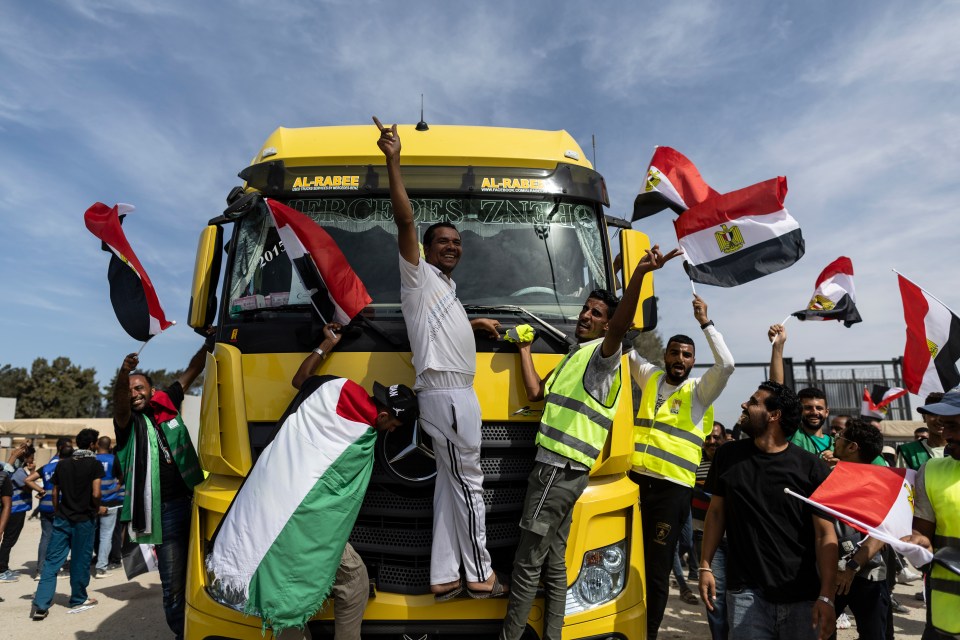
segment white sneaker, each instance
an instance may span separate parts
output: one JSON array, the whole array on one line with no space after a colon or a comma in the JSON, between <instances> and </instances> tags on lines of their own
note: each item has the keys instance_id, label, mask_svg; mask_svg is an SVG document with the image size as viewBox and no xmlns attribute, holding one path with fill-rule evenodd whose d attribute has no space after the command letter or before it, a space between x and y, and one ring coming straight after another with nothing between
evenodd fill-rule
<instances>
[{"instance_id":1,"label":"white sneaker","mask_svg":"<svg viewBox=\"0 0 960 640\"><path fill-rule=\"evenodd\" d=\"M908 584L922 578L922 575L909 567L905 567L897 574L896 581L900 584Z\"/></svg>"},{"instance_id":2,"label":"white sneaker","mask_svg":"<svg viewBox=\"0 0 960 640\"><path fill-rule=\"evenodd\" d=\"M851 628L852 624L849 618L846 613L842 613L836 620L836 629L847 629Z\"/></svg>"}]
</instances>

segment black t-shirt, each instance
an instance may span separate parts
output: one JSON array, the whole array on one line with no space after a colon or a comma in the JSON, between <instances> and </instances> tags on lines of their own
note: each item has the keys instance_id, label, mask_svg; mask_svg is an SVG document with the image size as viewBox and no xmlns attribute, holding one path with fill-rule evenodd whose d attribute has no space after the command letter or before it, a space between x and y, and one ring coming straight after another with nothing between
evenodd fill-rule
<instances>
[{"instance_id":1,"label":"black t-shirt","mask_svg":"<svg viewBox=\"0 0 960 640\"><path fill-rule=\"evenodd\" d=\"M82 522L90 520L97 516L97 505L93 502L92 491L92 484L94 480L102 478L104 474L103 468L95 456L73 457L62 459L57 465L52 478L52 482L58 489L58 503L56 514L73 522Z\"/></svg>"},{"instance_id":2,"label":"black t-shirt","mask_svg":"<svg viewBox=\"0 0 960 640\"><path fill-rule=\"evenodd\" d=\"M0 498L7 497L12 499L13 493L13 486L8 474L4 471L0 471Z\"/></svg>"},{"instance_id":3,"label":"black t-shirt","mask_svg":"<svg viewBox=\"0 0 960 640\"><path fill-rule=\"evenodd\" d=\"M775 603L784 603L815 600L819 593L820 585L816 561L815 538L812 517L817 511L802 501L785 493L783 488L788 488L805 497L809 496L828 475L828 467L816 456L791 443L781 453L766 453L755 446L753 440L741 440L726 444L717 449L706 483L706 492L723 498L728 549L726 578L728 590L747 588L760 590L763 598Z\"/></svg>"},{"instance_id":4,"label":"black t-shirt","mask_svg":"<svg viewBox=\"0 0 960 640\"><path fill-rule=\"evenodd\" d=\"M163 451L164 447L168 452L170 448L166 442L163 433L155 419L152 409L148 407L142 414L148 417L156 430L161 444L159 459L160 500L164 502L191 495L191 491L184 482L180 472L172 458L168 463ZM184 391L179 381L175 381L171 386L164 390L170 398L176 409L180 411L184 395ZM132 433L132 420L123 428L116 428L117 450L122 449L127 443Z\"/></svg>"}]
</instances>

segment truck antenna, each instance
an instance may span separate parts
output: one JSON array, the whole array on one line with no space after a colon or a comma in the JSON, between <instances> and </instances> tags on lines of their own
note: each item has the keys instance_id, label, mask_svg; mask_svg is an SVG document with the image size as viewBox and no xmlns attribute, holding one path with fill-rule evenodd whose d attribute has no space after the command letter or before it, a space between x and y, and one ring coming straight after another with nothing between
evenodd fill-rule
<instances>
[{"instance_id":1,"label":"truck antenna","mask_svg":"<svg viewBox=\"0 0 960 640\"><path fill-rule=\"evenodd\" d=\"M429 126L425 121L423 116L424 112L424 101L423 94L421 94L421 101L420 120L415 127L417 131L425 131L429 130Z\"/></svg>"},{"instance_id":2,"label":"truck antenna","mask_svg":"<svg viewBox=\"0 0 960 640\"><path fill-rule=\"evenodd\" d=\"M592 138L593 161L593 166L595 171L597 169L596 154L596 145L595 134L592 134L591 138Z\"/></svg>"}]
</instances>

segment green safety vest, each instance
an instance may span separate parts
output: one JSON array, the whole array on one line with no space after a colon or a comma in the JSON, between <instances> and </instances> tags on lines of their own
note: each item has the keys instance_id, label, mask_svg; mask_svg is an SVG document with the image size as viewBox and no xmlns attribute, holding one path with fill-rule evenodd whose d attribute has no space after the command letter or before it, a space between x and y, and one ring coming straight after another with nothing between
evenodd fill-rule
<instances>
[{"instance_id":1,"label":"green safety vest","mask_svg":"<svg viewBox=\"0 0 960 640\"><path fill-rule=\"evenodd\" d=\"M693 424L691 412L695 385L692 380L688 380L678 387L663 403L657 412L656 405L659 387L665 372L657 371L648 381L643 390L634 430L635 451L632 457L633 467L641 472L647 470L691 487L695 485L696 471L701 461L702 447L706 433L712 430L714 410L712 405L708 408L699 424Z\"/></svg>"},{"instance_id":2,"label":"green safety vest","mask_svg":"<svg viewBox=\"0 0 960 640\"><path fill-rule=\"evenodd\" d=\"M903 457L908 468L915 470L919 470L920 466L931 459L930 453L924 445L922 441L914 441L903 444L899 448L899 452Z\"/></svg>"},{"instance_id":3,"label":"green safety vest","mask_svg":"<svg viewBox=\"0 0 960 640\"><path fill-rule=\"evenodd\" d=\"M925 466L925 489L936 517L936 525L933 545L936 550L945 547L960 548L960 462L949 457L930 459ZM960 577L938 564L934 563L930 576L931 595L930 600L930 613L933 626L940 631L951 634L960 634Z\"/></svg>"},{"instance_id":4,"label":"green safety vest","mask_svg":"<svg viewBox=\"0 0 960 640\"><path fill-rule=\"evenodd\" d=\"M160 427L170 448L174 462L188 488L192 489L204 479L198 457L187 428L178 414L170 420L160 423ZM151 496L152 534L135 538L137 543L158 544L162 542L160 519L161 512L159 470L159 450L156 432L150 419L146 415L142 415L147 431L147 440L149 444ZM125 446L117 452L124 472L126 492L121 512L121 521L129 521L133 519L133 495L130 490L135 484L136 433L132 431ZM129 429L136 429L136 417ZM144 491L138 487L136 491L142 496Z\"/></svg>"},{"instance_id":5,"label":"green safety vest","mask_svg":"<svg viewBox=\"0 0 960 640\"><path fill-rule=\"evenodd\" d=\"M585 389L583 379L590 359L602 342L602 338L582 344L580 348L566 355L549 377L545 385L546 402L536 441L539 446L592 468L604 445L616 414L621 386L621 374L619 365L608 396L602 401L595 399Z\"/></svg>"}]
</instances>

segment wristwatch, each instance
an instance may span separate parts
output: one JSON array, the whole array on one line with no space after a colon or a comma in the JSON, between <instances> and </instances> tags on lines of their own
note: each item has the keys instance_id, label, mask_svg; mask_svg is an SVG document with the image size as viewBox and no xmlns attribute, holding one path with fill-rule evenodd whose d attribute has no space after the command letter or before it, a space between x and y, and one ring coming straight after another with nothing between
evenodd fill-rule
<instances>
[{"instance_id":1,"label":"wristwatch","mask_svg":"<svg viewBox=\"0 0 960 640\"><path fill-rule=\"evenodd\" d=\"M843 564L842 569L845 570L850 570L856 572L861 568L859 563L855 560L852 555L847 558Z\"/></svg>"}]
</instances>

